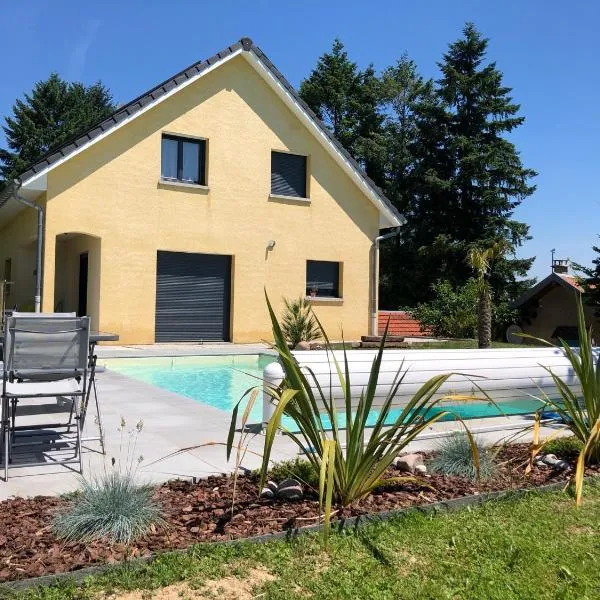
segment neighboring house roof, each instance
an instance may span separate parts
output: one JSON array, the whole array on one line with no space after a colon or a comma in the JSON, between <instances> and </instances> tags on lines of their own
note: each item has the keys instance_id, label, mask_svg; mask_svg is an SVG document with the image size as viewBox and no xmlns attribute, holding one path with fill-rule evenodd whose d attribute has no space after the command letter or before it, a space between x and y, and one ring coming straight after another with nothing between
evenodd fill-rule
<instances>
[{"instance_id":1,"label":"neighboring house roof","mask_svg":"<svg viewBox=\"0 0 600 600\"><path fill-rule=\"evenodd\" d=\"M389 321L388 335L392 336L411 337L426 337L431 335L431 332L426 330L424 332L421 328L421 323L417 320L410 316L410 314L404 311L382 311L380 310L378 314L378 327L379 335L383 335L385 328Z\"/></svg>"},{"instance_id":2,"label":"neighboring house roof","mask_svg":"<svg viewBox=\"0 0 600 600\"><path fill-rule=\"evenodd\" d=\"M583 292L583 288L580 286L575 277L568 275L555 273L553 272L534 286L522 294L512 305L515 309L523 305L529 301L547 292L552 287L560 286L571 291L579 292L579 293Z\"/></svg>"},{"instance_id":3,"label":"neighboring house roof","mask_svg":"<svg viewBox=\"0 0 600 600\"><path fill-rule=\"evenodd\" d=\"M298 116L302 114L324 146L331 146L332 154L355 179L358 183L362 184L367 195L378 207L381 215L385 217L384 227L401 225L406 221L381 190L369 177L301 98L293 87L260 49L250 38L244 38L219 52L210 58L197 62L126 104L121 106L109 116L59 147L53 149L43 156L19 176L19 183L24 189L38 181L36 189L40 189L39 181L50 170L112 132L166 98L237 55L243 54ZM8 186L0 195L0 208L12 194L12 186Z\"/></svg>"}]
</instances>

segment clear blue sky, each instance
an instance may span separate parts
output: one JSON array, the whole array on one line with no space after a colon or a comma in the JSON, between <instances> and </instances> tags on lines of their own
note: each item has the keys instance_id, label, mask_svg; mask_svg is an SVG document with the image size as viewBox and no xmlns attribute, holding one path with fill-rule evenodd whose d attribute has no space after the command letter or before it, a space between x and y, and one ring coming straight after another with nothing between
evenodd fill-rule
<instances>
[{"instance_id":1,"label":"clear blue sky","mask_svg":"<svg viewBox=\"0 0 600 600\"><path fill-rule=\"evenodd\" d=\"M372 61L378 70L392 63L405 51L416 61L424 77L438 77L436 64L449 43L458 37L464 22L471 19L490 40L489 57L498 63L527 123L513 136L526 166L538 170L537 192L525 201L515 216L531 225L532 241L526 243L520 254L538 257L531 273L539 277L548 274L551 248L557 249L557 256L588 263L592 257L591 247L600 232L600 194L597 187L600 162L600 1L516 0L493 1L439 0L404 2L389 0L351 1L267 1L145 0L86 2L0 0L3 28L0 44L3 65L0 92L0 116L7 115L15 99L54 70L65 78L89 83L100 79L112 90L116 102L125 102L198 59L205 58L243 36L251 37L295 86L312 70L319 55L328 50L334 37L341 37L351 57L363 67Z\"/></svg>"}]
</instances>

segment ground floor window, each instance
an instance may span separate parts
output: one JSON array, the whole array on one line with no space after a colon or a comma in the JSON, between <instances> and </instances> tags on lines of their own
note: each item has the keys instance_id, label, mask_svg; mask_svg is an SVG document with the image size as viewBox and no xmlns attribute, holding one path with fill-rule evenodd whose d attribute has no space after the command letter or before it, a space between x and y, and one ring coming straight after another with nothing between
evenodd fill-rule
<instances>
[{"instance_id":1,"label":"ground floor window","mask_svg":"<svg viewBox=\"0 0 600 600\"><path fill-rule=\"evenodd\" d=\"M327 297L340 298L340 263L332 261L324 261L308 260L306 267L306 296Z\"/></svg>"}]
</instances>

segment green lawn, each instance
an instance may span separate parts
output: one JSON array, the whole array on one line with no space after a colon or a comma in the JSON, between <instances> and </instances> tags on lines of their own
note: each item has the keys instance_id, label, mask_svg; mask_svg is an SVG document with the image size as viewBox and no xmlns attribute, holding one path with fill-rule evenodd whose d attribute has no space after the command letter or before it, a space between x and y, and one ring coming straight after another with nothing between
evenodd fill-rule
<instances>
[{"instance_id":1,"label":"green lawn","mask_svg":"<svg viewBox=\"0 0 600 600\"><path fill-rule=\"evenodd\" d=\"M330 554L321 551L318 536L304 536L292 542L277 541L261 545L240 544L220 547L200 546L183 555L165 555L153 563L142 567L114 570L105 575L89 579L82 590L70 583L26 593L27 598L49 600L102 597L99 592L111 593L131 589L155 590L185 579L192 589L176 589L180 598L207 597L229 598L218 586L254 576L254 587L247 582L247 594L231 597L287 600L305 598L318 600L483 599L595 599L600 597L600 484L586 485L583 507L578 510L569 496L560 492L529 496L524 499L491 503L480 508L436 516L413 515L353 532L333 536ZM269 580L255 576L257 572L270 574ZM138 598L151 598L147 591ZM213 583L227 576L225 582Z\"/></svg>"}]
</instances>

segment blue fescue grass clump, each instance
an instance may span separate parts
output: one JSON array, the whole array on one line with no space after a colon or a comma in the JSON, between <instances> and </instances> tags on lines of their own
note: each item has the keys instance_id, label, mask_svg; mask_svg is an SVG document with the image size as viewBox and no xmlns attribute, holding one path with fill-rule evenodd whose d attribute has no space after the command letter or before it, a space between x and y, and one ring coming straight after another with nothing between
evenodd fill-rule
<instances>
[{"instance_id":1,"label":"blue fescue grass clump","mask_svg":"<svg viewBox=\"0 0 600 600\"><path fill-rule=\"evenodd\" d=\"M444 475L465 477L473 480L477 479L477 468L471 441L465 432L455 432L440 442L436 450L436 454L429 463L430 470ZM494 475L497 469L495 456L491 449L479 440L475 439L479 461L479 475L481 479L487 479Z\"/></svg>"},{"instance_id":2,"label":"blue fescue grass clump","mask_svg":"<svg viewBox=\"0 0 600 600\"><path fill-rule=\"evenodd\" d=\"M160 508L153 499L153 486L137 484L132 473L122 473L114 470L105 472L102 476L91 479L82 479L79 493L71 501L68 509L63 513L57 515L53 523L53 530L58 537L67 541L87 542L100 539L106 539L113 542L128 544L142 537L154 526L160 526L163 522Z\"/></svg>"},{"instance_id":3,"label":"blue fescue grass clump","mask_svg":"<svg viewBox=\"0 0 600 600\"><path fill-rule=\"evenodd\" d=\"M103 475L89 478L82 477L79 489L72 496L67 509L56 516L53 522L53 532L61 539L68 541L88 542L99 539L126 544L134 542L156 526L164 526L161 508L153 499L153 486L137 483L137 468L143 460L142 456L135 458L138 437L143 429L143 421L139 421L134 428L127 430L125 420L121 418L119 430L120 434L119 455L118 459L112 458L110 466L105 465Z\"/></svg>"}]
</instances>

